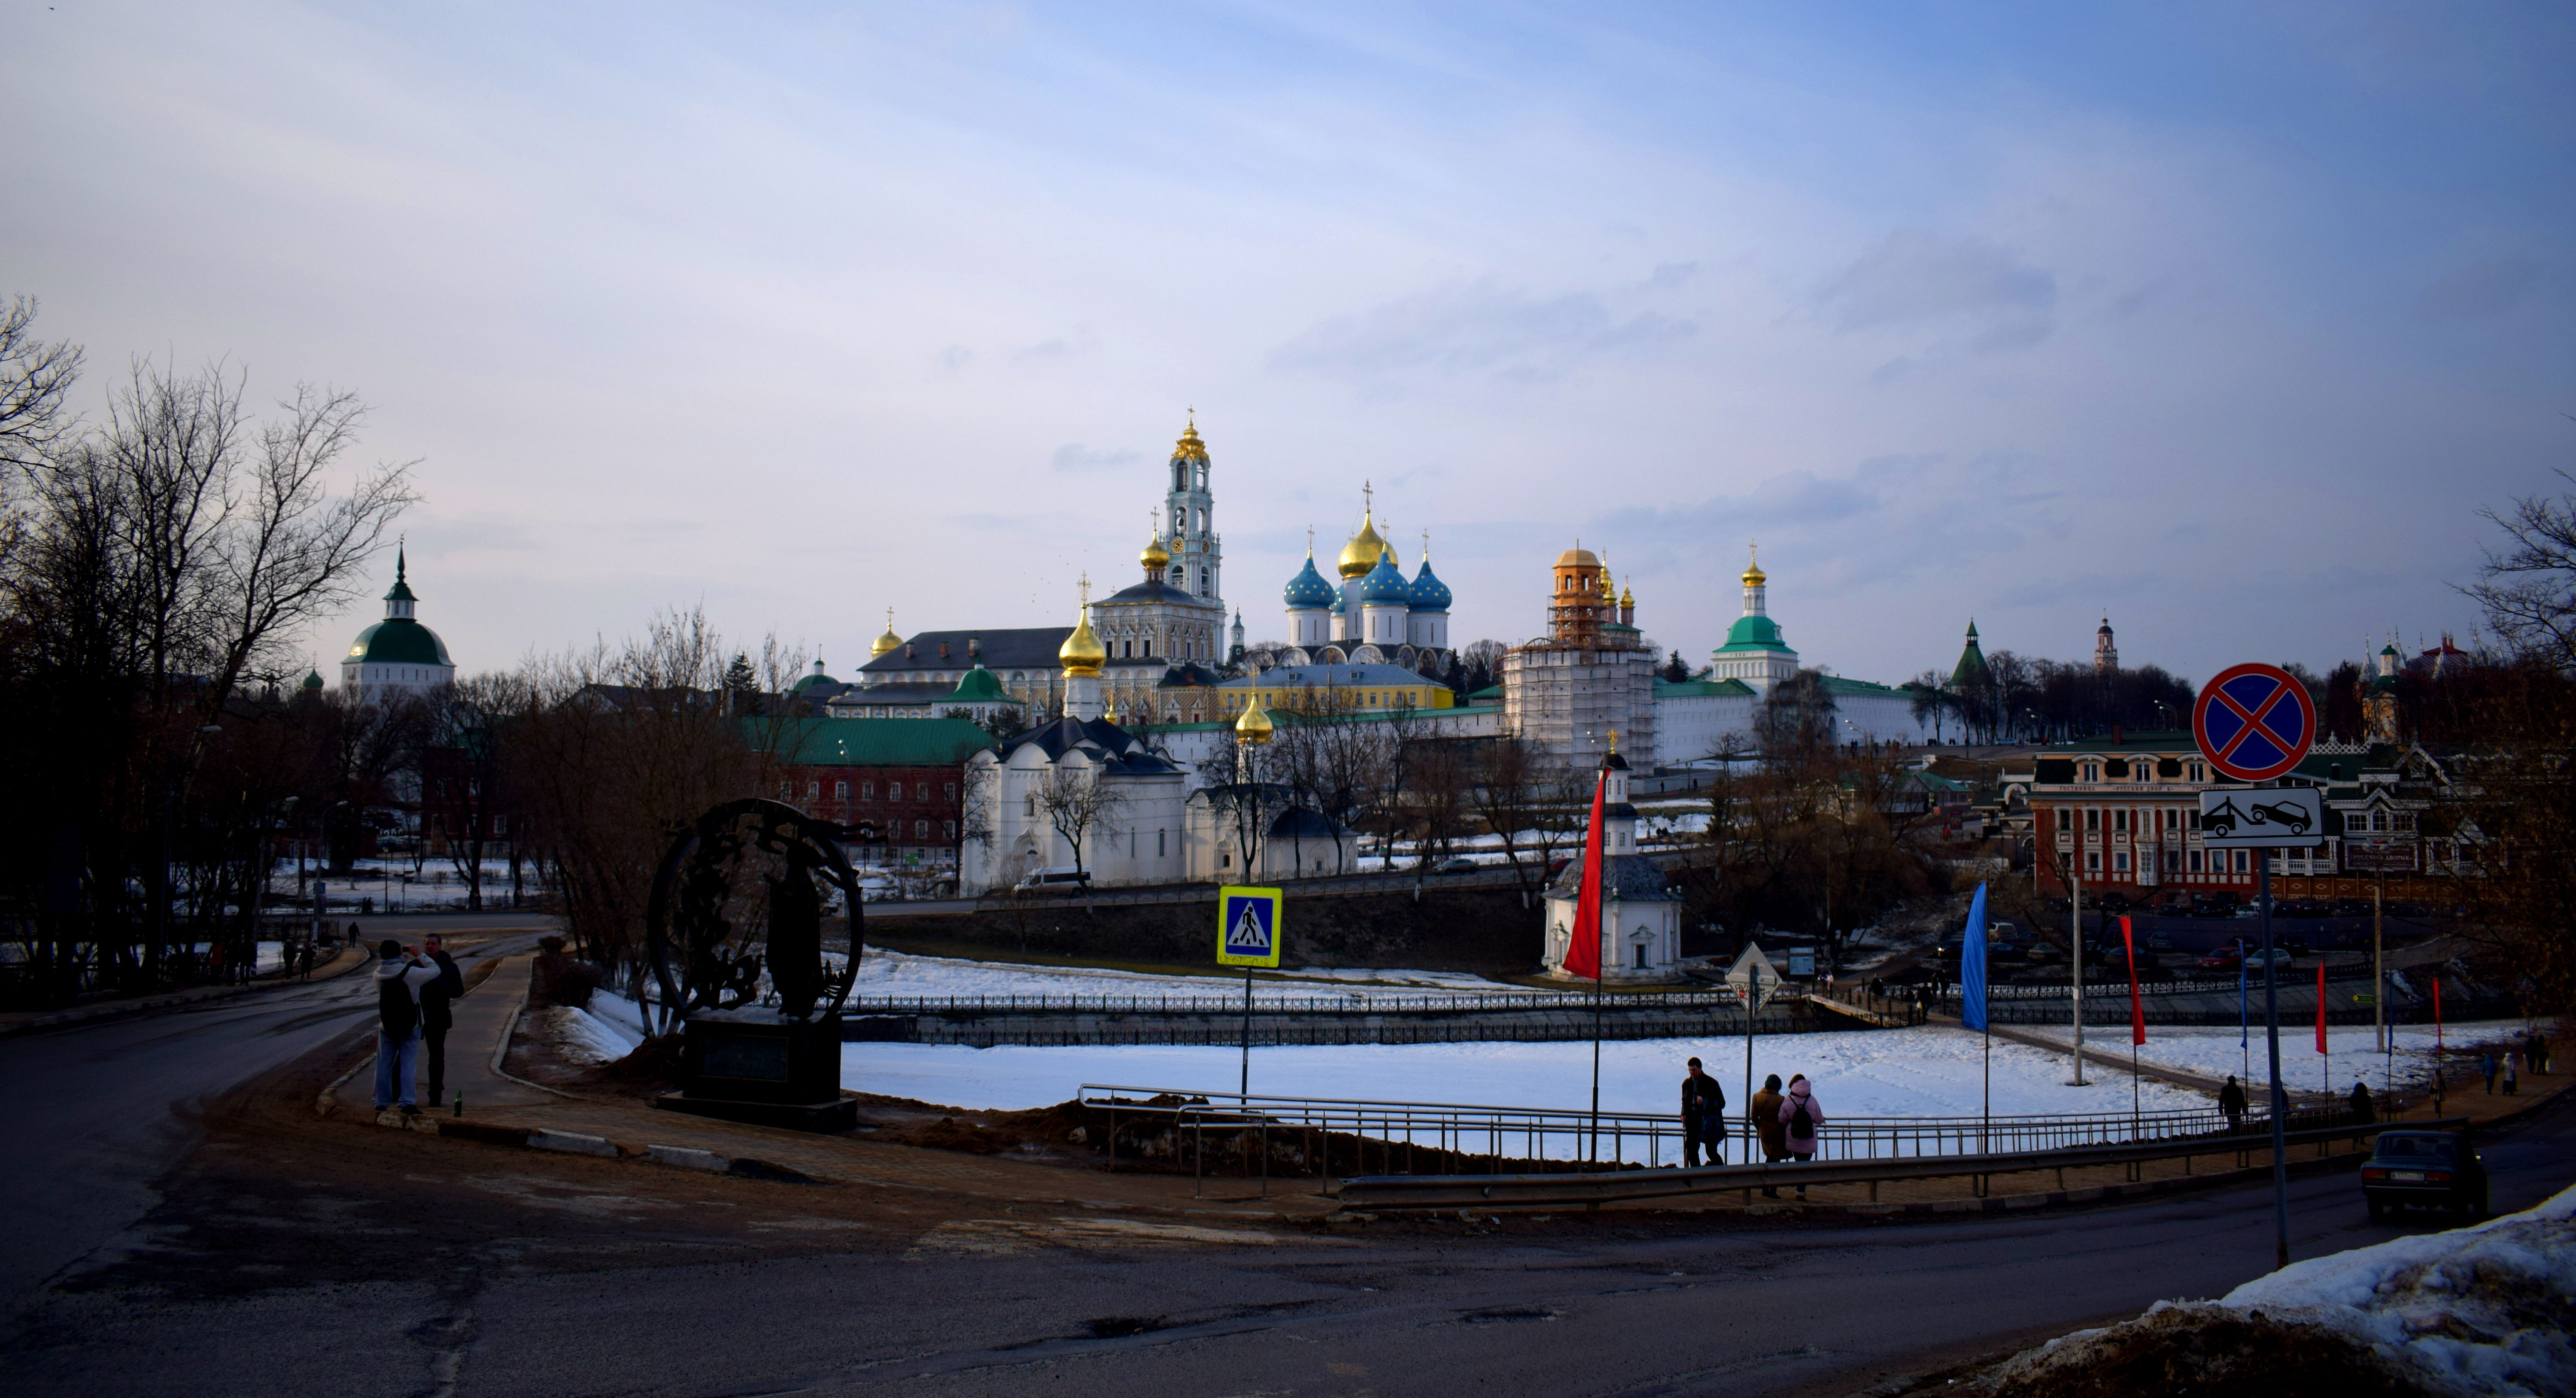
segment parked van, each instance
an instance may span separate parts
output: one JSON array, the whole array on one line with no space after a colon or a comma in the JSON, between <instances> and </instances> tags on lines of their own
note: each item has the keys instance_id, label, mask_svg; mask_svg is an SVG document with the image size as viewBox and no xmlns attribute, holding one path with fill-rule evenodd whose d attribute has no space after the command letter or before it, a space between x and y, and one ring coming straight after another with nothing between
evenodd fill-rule
<instances>
[{"instance_id":1,"label":"parked van","mask_svg":"<svg viewBox=\"0 0 2576 1398\"><path fill-rule=\"evenodd\" d=\"M1092 875L1088 872L1068 865L1034 870L1017 883L1016 888L1021 891L1070 892L1087 889Z\"/></svg>"}]
</instances>

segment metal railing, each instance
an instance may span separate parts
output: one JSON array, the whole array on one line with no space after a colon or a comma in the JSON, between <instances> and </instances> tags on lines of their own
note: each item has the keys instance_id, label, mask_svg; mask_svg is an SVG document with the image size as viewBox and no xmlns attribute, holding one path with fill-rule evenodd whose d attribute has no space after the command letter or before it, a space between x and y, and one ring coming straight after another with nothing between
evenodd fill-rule
<instances>
[{"instance_id":1,"label":"metal railing","mask_svg":"<svg viewBox=\"0 0 2576 1398\"><path fill-rule=\"evenodd\" d=\"M845 1004L844 1014L976 1014L1021 1013L1242 1015L1245 1003L1240 995L1034 995L854 996ZM1460 1013L1516 1010L1591 1011L1592 996L1574 992L1436 992L1267 993L1257 989L1252 1000L1254 1014ZM1738 1013L1734 996L1704 993L1638 993L1606 998L1605 1010L1637 1009Z\"/></svg>"},{"instance_id":2,"label":"metal railing","mask_svg":"<svg viewBox=\"0 0 2576 1398\"><path fill-rule=\"evenodd\" d=\"M1373 1160L1385 1174L1403 1174L1426 1162L1445 1173L1644 1168L1683 1164L1685 1135L1677 1114L1209 1093L1124 1085L1084 1084L1078 1100L1110 1117L1111 1168L1116 1168L1117 1118L1167 1123L1175 1138L1214 1127L1275 1133L1299 1143L1289 1156L1306 1173L1327 1173L1343 1162L1363 1173ZM1829 1118L1817 1128L1818 1161L1889 1160L2056 1150L2231 1134L2227 1118L2213 1107L2155 1112L1979 1117ZM1722 1149L1742 1160L1761 1154L1758 1135L1738 1104L1724 1125ZM1163 1153L1158 1134L1138 1144L1146 1155ZM2310 1112L2298 1119L2331 1125L2332 1113ZM2238 1132L2260 1132L2267 1118L2254 1116Z\"/></svg>"}]
</instances>

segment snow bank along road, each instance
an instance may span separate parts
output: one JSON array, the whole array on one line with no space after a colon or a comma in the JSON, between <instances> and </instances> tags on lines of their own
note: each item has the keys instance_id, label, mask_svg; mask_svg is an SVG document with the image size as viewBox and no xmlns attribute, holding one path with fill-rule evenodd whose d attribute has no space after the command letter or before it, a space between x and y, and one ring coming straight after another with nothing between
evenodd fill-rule
<instances>
[{"instance_id":1,"label":"snow bank along road","mask_svg":"<svg viewBox=\"0 0 2576 1398\"><path fill-rule=\"evenodd\" d=\"M365 1394L1018 1394L1047 1390L1165 1394L1850 1392L1927 1359L2002 1351L2079 1325L2129 1317L2159 1298L2219 1296L2264 1272L2270 1257L2269 1192L2258 1188L2161 1199L2103 1211L1859 1226L1628 1216L1300 1231L1248 1202L1175 1215L1081 1203L1084 1176L1031 1169L1059 1199L1014 1204L925 1190L775 1185L530 1151L507 1152L311 1118L309 1082L265 1082L288 1108L262 1118L253 1092L208 1115L206 1142L159 1185L164 1201L136 1228L25 1300L0 1338L0 1388L16 1396L187 1392L195 1398ZM2525 1208L2576 1178L2576 1110L2563 1110L2488 1148L2499 1209ZM2293 1183L2293 1243L2300 1258L2439 1227L2426 1215L2370 1225L2349 1174Z\"/></svg>"}]
</instances>

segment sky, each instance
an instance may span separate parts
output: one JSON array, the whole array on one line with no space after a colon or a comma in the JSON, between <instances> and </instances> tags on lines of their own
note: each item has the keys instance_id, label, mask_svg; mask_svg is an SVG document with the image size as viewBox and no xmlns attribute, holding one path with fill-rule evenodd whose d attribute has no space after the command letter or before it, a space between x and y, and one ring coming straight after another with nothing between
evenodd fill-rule
<instances>
[{"instance_id":1,"label":"sky","mask_svg":"<svg viewBox=\"0 0 2576 1398\"><path fill-rule=\"evenodd\" d=\"M1211 456L1226 587L1253 640L1284 634L1279 597L1313 530L1327 562L1356 524L1365 482L1409 572L1427 530L1460 641L1539 634L1551 559L1580 539L1633 588L1646 634L1701 664L1741 608L1736 576L1757 539L1775 616L1808 663L1887 683L1954 662L1971 617L1989 649L2079 659L2107 613L2125 658L2197 679L2240 660L2332 662L2476 625L2462 596L2495 532L2477 514L2576 470L2576 11L2548 4L1459 5L156 5L0 0L0 292L40 298L39 332L87 346L89 413L132 356L233 364L264 403L309 380L364 396L369 460L411 462L425 501L403 521L421 612L468 674L642 628L655 610L699 605L752 650L771 631L849 675L892 607L899 631L1069 624L1079 579L1131 583L1173 440L1192 409ZM371 601L309 639L325 665L380 608Z\"/></svg>"}]
</instances>

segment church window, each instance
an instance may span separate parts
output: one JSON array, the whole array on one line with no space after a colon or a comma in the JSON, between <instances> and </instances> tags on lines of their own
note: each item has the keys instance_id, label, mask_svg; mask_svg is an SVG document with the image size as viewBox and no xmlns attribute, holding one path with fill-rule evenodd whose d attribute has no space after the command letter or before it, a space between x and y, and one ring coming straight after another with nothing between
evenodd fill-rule
<instances>
[{"instance_id":1,"label":"church window","mask_svg":"<svg viewBox=\"0 0 2576 1398\"><path fill-rule=\"evenodd\" d=\"M1157 857L1164 857L1167 853L1167 846L1166 841L1167 831L1163 829L1157 829Z\"/></svg>"},{"instance_id":2,"label":"church window","mask_svg":"<svg viewBox=\"0 0 2576 1398\"><path fill-rule=\"evenodd\" d=\"M2101 869L2101 855L2099 851L2088 851L2086 858L2086 867L2088 871L2097 872Z\"/></svg>"},{"instance_id":3,"label":"church window","mask_svg":"<svg viewBox=\"0 0 2576 1398\"><path fill-rule=\"evenodd\" d=\"M943 838L953 843L957 837L957 823L953 821L944 821L943 826Z\"/></svg>"},{"instance_id":4,"label":"church window","mask_svg":"<svg viewBox=\"0 0 2576 1398\"><path fill-rule=\"evenodd\" d=\"M929 837L929 821L923 819L914 821L914 833L916 841L925 840Z\"/></svg>"},{"instance_id":5,"label":"church window","mask_svg":"<svg viewBox=\"0 0 2576 1398\"><path fill-rule=\"evenodd\" d=\"M917 783L917 789L916 793L917 799L925 801L929 800L931 796L930 784L926 782Z\"/></svg>"},{"instance_id":6,"label":"church window","mask_svg":"<svg viewBox=\"0 0 2576 1398\"><path fill-rule=\"evenodd\" d=\"M945 797L952 800L956 798L958 791L956 782L944 783L943 792Z\"/></svg>"},{"instance_id":7,"label":"church window","mask_svg":"<svg viewBox=\"0 0 2576 1398\"><path fill-rule=\"evenodd\" d=\"M874 800L876 795L875 784L871 781L861 783L861 795L863 800Z\"/></svg>"},{"instance_id":8,"label":"church window","mask_svg":"<svg viewBox=\"0 0 2576 1398\"><path fill-rule=\"evenodd\" d=\"M839 780L834 783L834 795L836 799L846 800L849 795L849 782L845 780Z\"/></svg>"}]
</instances>

